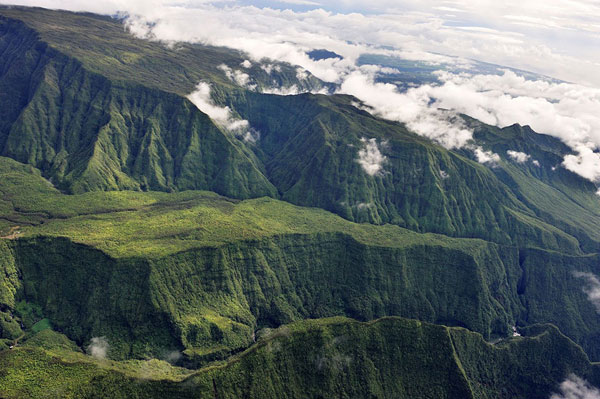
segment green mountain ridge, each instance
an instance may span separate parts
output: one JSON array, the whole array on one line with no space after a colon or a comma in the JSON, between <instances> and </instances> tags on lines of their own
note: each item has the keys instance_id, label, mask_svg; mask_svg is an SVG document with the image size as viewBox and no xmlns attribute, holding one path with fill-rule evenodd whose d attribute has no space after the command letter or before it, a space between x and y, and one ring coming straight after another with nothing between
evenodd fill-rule
<instances>
[{"instance_id":1,"label":"green mountain ridge","mask_svg":"<svg viewBox=\"0 0 600 399\"><path fill-rule=\"evenodd\" d=\"M108 361L94 362L65 347L64 339L40 332L47 349L26 346L13 351L0 352L0 367L8 371L0 377L7 397L42 397L49 394L66 398L155 398L167 396L173 398L230 398L247 397L274 398L316 397L423 398L547 398L567 374L574 373L594 382L599 381L598 365L589 363L583 351L551 326L534 326L529 331L531 336L514 338L493 346L484 342L479 335L460 328L451 328L397 318L387 318L368 323L360 323L341 318L304 321L268 331L248 350L224 363L189 373L168 366L166 362L151 361L116 364ZM26 375L33 371L38 379L34 384ZM473 347L478 347L478 356L473 356Z\"/></svg>"},{"instance_id":2,"label":"green mountain ridge","mask_svg":"<svg viewBox=\"0 0 600 399\"><path fill-rule=\"evenodd\" d=\"M301 79L295 66L261 59L242 67L247 55L227 48L143 40L130 36L120 20L98 15L15 7L0 8L0 397L227 397L502 398L548 398L571 373L600 385L596 360L600 360L600 317L576 273L600 274L600 205L594 184L559 166L570 149L558 140L518 125L498 128L461 116L474 133L473 144L496 153L502 158L494 165L480 165L468 149L449 151L399 124L378 118L358 108L356 97L307 93L287 96L261 93L269 89L295 86L302 92L331 87L311 76ZM251 144L215 123L186 97L201 81L211 85L212 100L260 132L260 139ZM376 144L384 160L379 173L367 174L358 159L367 142ZM82 353L99 336L107 342L107 359L98 359ZM220 65L246 73L252 87L235 83ZM507 151L519 151L531 156L525 163L510 158ZM524 337L510 337L515 325Z\"/></svg>"},{"instance_id":3,"label":"green mountain ridge","mask_svg":"<svg viewBox=\"0 0 600 399\"><path fill-rule=\"evenodd\" d=\"M563 232L552 226L558 219L526 203L520 190L540 181L530 170L523 185L513 190L514 182L497 180L492 170L408 132L402 125L377 119L355 108L351 97L310 95L290 96L267 95L237 88L216 68L223 60L235 66L244 59L236 52L192 45L176 51L155 43L134 39L124 31L120 22L102 17L22 9L4 9L2 13L21 19L41 33L34 35L21 22L5 19L3 41L11 56L3 58L19 71L3 73L4 84L16 88L29 78L35 85L21 92L35 94L20 102L13 101L14 94L9 95L7 111L19 117L1 133L3 155L36 166L61 189L78 193L93 190L137 189L166 191L196 189L209 190L234 198L275 197L303 206L319 206L354 221L395 224L421 232L429 231L460 237L474 237L522 247L532 246L576 253L584 241L586 251L598 250L598 234L593 227L599 219L600 209L593 186L563 170L556 172L564 180L579 181L576 213L585 213L585 229L562 219ZM216 127L211 120L181 95L193 91L193 82L212 81L214 100L233 109L262 134L256 145L249 145ZM382 154L387 157L382 175L367 175L356 160L365 137L388 143ZM566 148L548 137L533 140L546 170ZM132 62L103 61L102 50L111 61L130 55ZM562 197L558 209L573 205L571 199ZM555 177L543 183L542 189L554 189ZM187 57L198 59L197 67L183 63ZM157 68L163 68L160 83L156 81ZM186 70L187 84L183 84L180 69ZM53 29L62 22L70 29ZM90 39L79 44L78 34ZM258 82L267 78L252 74ZM45 51L57 56L44 56Z\"/></svg>"}]
</instances>

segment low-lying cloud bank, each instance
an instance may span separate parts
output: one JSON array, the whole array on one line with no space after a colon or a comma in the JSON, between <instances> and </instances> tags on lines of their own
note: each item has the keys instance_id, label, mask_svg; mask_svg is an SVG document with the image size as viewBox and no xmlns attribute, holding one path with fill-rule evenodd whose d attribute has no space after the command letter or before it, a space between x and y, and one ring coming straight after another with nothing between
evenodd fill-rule
<instances>
[{"instance_id":1,"label":"low-lying cloud bank","mask_svg":"<svg viewBox=\"0 0 600 399\"><path fill-rule=\"evenodd\" d=\"M452 109L473 117L491 125L506 126L515 123L529 125L536 131L557 137L573 149L574 154L565 156L563 167L592 181L600 182L600 155L597 151L600 147L600 90L570 83L554 83L542 80L528 80L510 71L505 71L503 75L479 75L453 74L441 71L439 75L444 84L437 86L428 86L418 88L426 91L438 107Z\"/></svg>"},{"instance_id":2,"label":"low-lying cloud bank","mask_svg":"<svg viewBox=\"0 0 600 399\"><path fill-rule=\"evenodd\" d=\"M387 119L399 121L405 123L407 127L416 133L427 137L440 143L448 148L459 148L465 146L472 137L472 132L463 126L462 120L456 117L454 113L441 110L431 104L431 98L427 92L427 85L411 89L403 93L399 92L395 85L388 83L376 83L374 74L369 75L359 69L346 75L340 86L339 93L349 94L358 98L370 108L370 112Z\"/></svg>"},{"instance_id":3,"label":"low-lying cloud bank","mask_svg":"<svg viewBox=\"0 0 600 399\"><path fill-rule=\"evenodd\" d=\"M574 154L565 156L563 167L591 181L600 183L600 90L567 83L554 83L542 80L530 81L508 70L501 75L475 75L438 72L442 85L425 84L400 93L393 84L376 83L373 75L369 76L360 70L350 73L341 85L340 92L356 96L372 109L373 113L385 118L403 122L413 131L438 142L448 148L459 148L467 146L472 137L472 131L466 128L456 113L463 113L489 124L502 127L517 123L531 126L535 131L548 134L558 138L572 148ZM509 157L522 163L528 160L528 154L508 153ZM477 159L489 159L479 151L475 151Z\"/></svg>"}]
</instances>

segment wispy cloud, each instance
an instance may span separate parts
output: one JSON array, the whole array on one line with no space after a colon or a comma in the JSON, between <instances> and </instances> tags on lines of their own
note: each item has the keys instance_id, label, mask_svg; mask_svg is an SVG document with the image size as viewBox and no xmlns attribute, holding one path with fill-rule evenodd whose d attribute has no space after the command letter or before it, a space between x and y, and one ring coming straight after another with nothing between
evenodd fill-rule
<instances>
[{"instance_id":1,"label":"wispy cloud","mask_svg":"<svg viewBox=\"0 0 600 399\"><path fill-rule=\"evenodd\" d=\"M380 175L383 171L383 165L386 161L387 158L380 152L380 145L375 138L367 139L362 137L361 141L364 147L358 150L358 162L367 174L371 176Z\"/></svg>"},{"instance_id":2,"label":"wispy cloud","mask_svg":"<svg viewBox=\"0 0 600 399\"><path fill-rule=\"evenodd\" d=\"M248 74L238 69L235 70L225 64L222 64L217 67L225 73L226 77L238 85L253 90L256 88L256 85L251 83L251 79ZM249 60L245 60L242 64L243 67L248 68L252 65Z\"/></svg>"},{"instance_id":3,"label":"wispy cloud","mask_svg":"<svg viewBox=\"0 0 600 399\"><path fill-rule=\"evenodd\" d=\"M591 273L587 272L576 272L573 273L575 277L583 279L584 281L583 291L585 292L587 296L589 301L596 307L596 311L600 314L600 281L597 276Z\"/></svg>"},{"instance_id":4,"label":"wispy cloud","mask_svg":"<svg viewBox=\"0 0 600 399\"><path fill-rule=\"evenodd\" d=\"M107 355L109 348L109 343L105 337L92 337L90 343L87 348L88 353L93 357L97 359L105 359Z\"/></svg>"},{"instance_id":5,"label":"wispy cloud","mask_svg":"<svg viewBox=\"0 0 600 399\"><path fill-rule=\"evenodd\" d=\"M205 82L200 82L197 86L195 91L190 94L188 98L198 109L208 115L216 124L233 133L247 142L256 142L260 137L260 133L256 130L251 128L248 121L234 116L230 108L226 106L222 107L215 104L211 96L211 89L209 84Z\"/></svg>"},{"instance_id":6,"label":"wispy cloud","mask_svg":"<svg viewBox=\"0 0 600 399\"><path fill-rule=\"evenodd\" d=\"M565 381L560 384L560 393L555 393L551 395L550 399L600 399L600 390L590 385L588 382L577 376L572 374Z\"/></svg>"}]
</instances>

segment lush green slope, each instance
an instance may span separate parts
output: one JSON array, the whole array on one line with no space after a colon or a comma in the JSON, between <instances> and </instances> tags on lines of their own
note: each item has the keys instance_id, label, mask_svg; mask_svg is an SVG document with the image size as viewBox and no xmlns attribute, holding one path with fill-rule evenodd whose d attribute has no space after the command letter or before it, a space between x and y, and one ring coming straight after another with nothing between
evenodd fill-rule
<instances>
[{"instance_id":1,"label":"lush green slope","mask_svg":"<svg viewBox=\"0 0 600 399\"><path fill-rule=\"evenodd\" d=\"M503 181L528 208L534 211L537 216L548 223L576 237L585 251L597 251L600 238L600 201L596 193L597 189L593 183L568 171L560 166L564 156L570 152L567 146L555 138L534 133L529 127L514 125L500 129L468 119L475 131L475 139L484 146L501 155L505 160L492 170L499 179ZM518 162L507 156L507 151L519 151L531 157L525 162Z\"/></svg>"},{"instance_id":2,"label":"lush green slope","mask_svg":"<svg viewBox=\"0 0 600 399\"><path fill-rule=\"evenodd\" d=\"M464 117L475 131L475 143L500 154L502 159L493 167L475 162L470 151L450 151L412 133L402 125L379 119L355 107L355 97L314 95L280 96L259 93L264 89L294 85L305 91L323 86L316 78L299 79L293 66L281 64L267 72L256 60L246 69L254 89L237 86L218 65L240 68L245 54L222 48L158 43L131 38L118 19L36 9L0 8L0 343L3 348L18 342L17 349L0 351L0 396L147 397L352 397L545 398L572 371L598 384L600 375L577 344L594 360L600 359L600 318L575 272L600 273L600 206L594 185L557 166L569 150L557 140L516 125L499 130ZM260 140L249 144L215 123L185 98L200 80L211 83L213 100L260 131ZM98 336L107 339L109 360L98 363L79 352ZM358 158L369 142L381 152L381 171L368 174ZM149 358L168 358L179 353L178 364L197 369L220 358L222 362L194 373ZM300 322L340 315L366 321L389 315L421 320L388 319L366 324L341 319ZM509 339L493 347L484 341L508 337L514 325L533 337ZM507 150L527 153L531 158L521 163L508 156ZM540 323L554 323L569 339L552 327L528 327Z\"/></svg>"},{"instance_id":3,"label":"lush green slope","mask_svg":"<svg viewBox=\"0 0 600 399\"><path fill-rule=\"evenodd\" d=\"M23 23L3 18L1 24L0 53L13 55L2 57L2 85L12 89L0 92L0 104L3 104L6 120L13 122L0 131L1 154L38 167L60 188L74 192L123 189L154 189L163 190L203 188L240 198L275 194L275 190L265 177L253 157L240 146L237 139L228 136L215 126L210 119L187 100L177 95L123 82L115 82L84 68L79 61L64 55L42 42Z\"/></svg>"},{"instance_id":4,"label":"lush green slope","mask_svg":"<svg viewBox=\"0 0 600 399\"><path fill-rule=\"evenodd\" d=\"M536 212L543 204L536 207L529 204L517 186L503 182L496 174L496 170L511 167L505 152L499 168L486 167L468 158L470 153L457 154L409 132L401 125L376 118L354 107L355 99L343 96L302 95L282 97L239 92L223 96L222 100L241 114L263 133L255 149L259 158L265 162L267 176L280 191L283 199L298 204L322 207L351 220L395 224L418 231L437 232L453 236L478 237L496 242L524 247L532 246L571 252L579 251L579 243L575 238L552 225L557 218L543 212ZM375 139L385 159L381 173L372 176L366 173L358 162L357 152L364 147L364 138ZM600 214L600 206L591 184L571 189L589 202L577 209L579 219L584 220L591 215L596 221ZM598 238L596 233L575 228L571 222L569 232L589 242ZM540 184L536 176L528 175L523 178L523 185ZM555 208L569 201L560 198ZM544 200L552 201L558 192ZM564 170L558 173L574 175ZM590 247L597 248L597 240ZM591 231L593 222L588 222Z\"/></svg>"},{"instance_id":5,"label":"lush green slope","mask_svg":"<svg viewBox=\"0 0 600 399\"><path fill-rule=\"evenodd\" d=\"M222 63L237 68L244 59L243 54L227 49L185 45L176 50L159 43L135 39L124 30L121 22L110 18L53 11L14 8L2 10L0 52L4 55L0 85L12 89L0 92L3 116L0 131L1 154L35 166L60 189L78 193L93 190L133 189L170 191L202 188L235 198L278 197L299 205L321 207L353 221L396 224L419 232L434 232L463 237L475 237L521 247L538 247L576 253L582 244L587 250L597 250L599 237L593 228L600 212L591 184L585 184L564 170L553 173L545 162L545 180L531 169L525 175L503 174L468 159L469 154L453 153L407 131L403 126L375 118L353 106L355 99L341 96L277 96L258 93L274 79L284 85L294 84L305 89L319 87L318 80L298 80L292 66L282 64L268 74L256 63L246 71L256 86L253 92L234 85L217 67ZM213 83L214 100L247 119L262 135L256 144L250 145L217 127L182 96L191 92L199 80ZM494 135L495 129L484 126L480 135L486 147L501 146L527 147L533 154L553 152L553 162L566 150L547 138L531 133L526 140L518 135ZM357 161L366 139L374 139L386 159L380 173L369 176ZM507 156L500 170L510 170ZM555 204L547 210L544 201ZM568 217L559 211L568 208Z\"/></svg>"},{"instance_id":6,"label":"lush green slope","mask_svg":"<svg viewBox=\"0 0 600 399\"><path fill-rule=\"evenodd\" d=\"M0 367L5 371L0 377L3 395L8 398L30 397L99 398L215 398L313 398L332 397L355 398L447 398L451 399L484 398L547 398L569 374L574 373L595 383L598 373L597 366L590 364L582 350L551 327L538 327L532 330L530 337L518 337L494 346L484 342L481 336L462 329L432 325L410 320L391 318L368 323L360 323L339 318L302 322L263 332L257 344L229 361L191 373L155 360L127 362L96 361L68 349L68 342L47 330L33 337L24 347L0 353ZM46 349L37 349L42 343Z\"/></svg>"},{"instance_id":7,"label":"lush green slope","mask_svg":"<svg viewBox=\"0 0 600 399\"><path fill-rule=\"evenodd\" d=\"M52 323L82 345L94 336L107 336L112 343L114 358L155 356L166 348L186 350L187 359L194 364L248 345L256 328L276 326L305 318L345 315L364 320L389 315L400 315L437 323L465 326L488 337L506 335L511 325L552 321L583 346L594 359L600 356L600 349L594 339L600 329L594 309L573 272L598 272L598 256L564 255L542 250L519 250L475 239L458 239L432 234L420 234L391 225L355 224L320 209L302 208L268 198L236 201L205 192L162 193L158 192L92 192L79 195L62 195L30 167L5 158L1 160L5 178L0 184L2 216L8 222L3 234L17 233L18 240L4 242L2 247L6 279L2 293L4 312L14 311L20 299L39 304ZM9 322L4 338L15 338L21 331Z\"/></svg>"}]
</instances>

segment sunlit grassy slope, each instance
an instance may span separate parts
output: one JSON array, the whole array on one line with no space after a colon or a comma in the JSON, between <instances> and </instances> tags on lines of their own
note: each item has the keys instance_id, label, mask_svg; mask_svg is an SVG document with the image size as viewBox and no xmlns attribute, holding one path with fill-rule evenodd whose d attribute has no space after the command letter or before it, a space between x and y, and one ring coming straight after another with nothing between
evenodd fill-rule
<instances>
[{"instance_id":1,"label":"sunlit grassy slope","mask_svg":"<svg viewBox=\"0 0 600 399\"><path fill-rule=\"evenodd\" d=\"M122 191L116 192L93 192L77 195L64 195L54 188L35 170L7 158L0 158L0 168L3 172L3 180L0 184L2 213L0 217L7 223L3 233L8 234L10 227L20 224L18 237L43 236L61 236L98 248L113 256L121 257L142 256L163 256L184 250L287 234L309 234L338 232L348 234L364 244L396 248L427 242L436 245L450 246L477 245L477 240L457 240L434 234L418 234L393 225L380 226L353 223L319 208L305 208L269 198L262 198L242 201L229 199L210 192L191 191L175 193Z\"/></svg>"}]
</instances>

